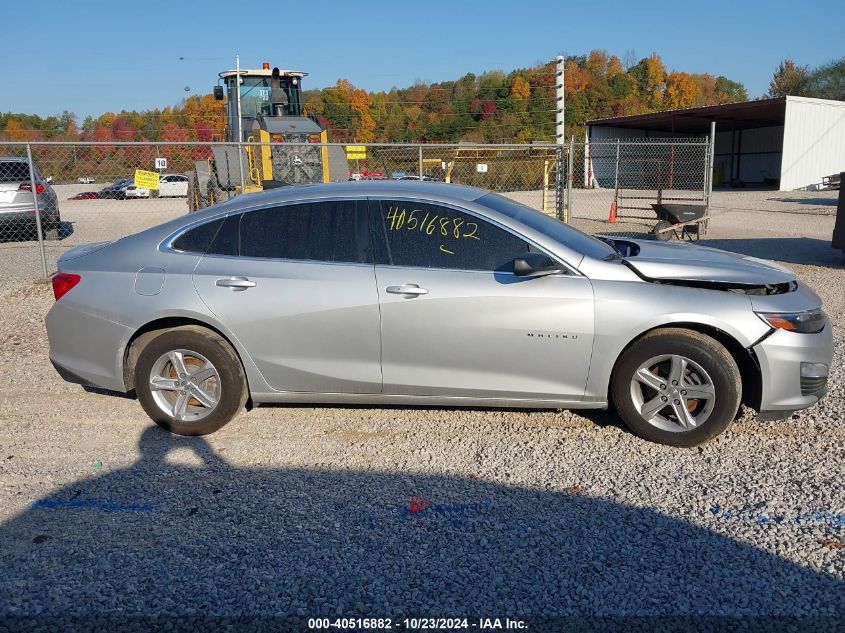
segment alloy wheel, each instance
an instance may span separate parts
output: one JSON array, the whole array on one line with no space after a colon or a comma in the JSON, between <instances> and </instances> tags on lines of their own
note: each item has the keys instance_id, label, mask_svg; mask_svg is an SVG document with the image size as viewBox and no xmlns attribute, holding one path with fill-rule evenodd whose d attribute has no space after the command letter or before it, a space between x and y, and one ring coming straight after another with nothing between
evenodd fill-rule
<instances>
[{"instance_id":1,"label":"alloy wheel","mask_svg":"<svg viewBox=\"0 0 845 633\"><path fill-rule=\"evenodd\" d=\"M632 400L638 412L646 422L662 430L673 432L689 431L702 425L713 411L716 401L716 393L713 381L703 367L691 359L680 355L666 354L651 358L640 365L632 377L630 387Z\"/></svg>"},{"instance_id":2,"label":"alloy wheel","mask_svg":"<svg viewBox=\"0 0 845 633\"><path fill-rule=\"evenodd\" d=\"M149 378L149 386L156 405L166 414L176 420L186 422L199 421L212 413L220 400L221 390L221 381L218 371L208 359L199 353L185 349L170 350L159 357L153 365Z\"/></svg>"}]
</instances>

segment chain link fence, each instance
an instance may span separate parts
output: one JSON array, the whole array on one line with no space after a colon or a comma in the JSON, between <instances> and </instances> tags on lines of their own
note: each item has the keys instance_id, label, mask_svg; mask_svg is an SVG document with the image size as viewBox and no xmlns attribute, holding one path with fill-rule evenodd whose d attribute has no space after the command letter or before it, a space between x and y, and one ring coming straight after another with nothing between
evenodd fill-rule
<instances>
[{"instance_id":1,"label":"chain link fence","mask_svg":"<svg viewBox=\"0 0 845 633\"><path fill-rule=\"evenodd\" d=\"M709 139L641 139L598 141L577 144L572 142L567 150L572 156L569 166L570 182L566 207L570 210L569 222L584 232L595 234L642 236L651 233L657 222L657 216L652 204L680 204L706 207L709 203L709 167L710 145Z\"/></svg>"},{"instance_id":2,"label":"chain link fence","mask_svg":"<svg viewBox=\"0 0 845 633\"><path fill-rule=\"evenodd\" d=\"M117 239L188 213L191 209L273 185L356 180L421 180L464 184L496 191L592 234L644 235L650 232L657 219L649 204L661 201L708 204L708 140L673 140L573 142L566 146L546 144L511 145L281 144L173 143L0 143L0 273L5 279L24 280L49 277L61 253L78 244ZM617 222L608 222L614 208Z\"/></svg>"}]
</instances>

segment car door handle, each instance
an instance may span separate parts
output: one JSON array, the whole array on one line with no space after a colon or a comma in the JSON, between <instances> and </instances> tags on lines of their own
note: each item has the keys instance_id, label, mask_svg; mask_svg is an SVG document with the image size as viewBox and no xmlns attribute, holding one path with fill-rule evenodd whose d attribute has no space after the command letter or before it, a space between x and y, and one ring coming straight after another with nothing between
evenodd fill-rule
<instances>
[{"instance_id":1,"label":"car door handle","mask_svg":"<svg viewBox=\"0 0 845 633\"><path fill-rule=\"evenodd\" d=\"M410 297L425 295L429 293L428 289L422 288L415 284L404 284L400 286L389 286L386 288L386 292L394 294L401 294Z\"/></svg>"},{"instance_id":2,"label":"car door handle","mask_svg":"<svg viewBox=\"0 0 845 633\"><path fill-rule=\"evenodd\" d=\"M256 286L256 282L252 281L245 277L237 276L219 279L216 281L216 285L220 287L227 287L234 291L242 291Z\"/></svg>"}]
</instances>

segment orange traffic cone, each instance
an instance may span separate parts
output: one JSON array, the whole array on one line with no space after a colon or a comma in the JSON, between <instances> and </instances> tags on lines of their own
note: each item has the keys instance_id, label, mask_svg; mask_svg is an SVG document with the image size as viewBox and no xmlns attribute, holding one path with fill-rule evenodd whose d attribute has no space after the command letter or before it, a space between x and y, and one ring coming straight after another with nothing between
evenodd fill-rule
<instances>
[{"instance_id":1,"label":"orange traffic cone","mask_svg":"<svg viewBox=\"0 0 845 633\"><path fill-rule=\"evenodd\" d=\"M608 221L610 223L616 223L617 213L617 206L615 201L611 203Z\"/></svg>"}]
</instances>

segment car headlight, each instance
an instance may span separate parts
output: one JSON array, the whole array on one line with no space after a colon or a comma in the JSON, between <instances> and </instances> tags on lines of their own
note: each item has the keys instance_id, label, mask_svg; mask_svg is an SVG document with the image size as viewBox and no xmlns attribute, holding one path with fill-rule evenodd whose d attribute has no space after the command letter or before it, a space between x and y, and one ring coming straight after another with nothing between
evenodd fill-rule
<instances>
[{"instance_id":1,"label":"car headlight","mask_svg":"<svg viewBox=\"0 0 845 633\"><path fill-rule=\"evenodd\" d=\"M798 333L817 333L824 329L828 319L826 315L820 307L813 310L801 312L783 313L757 313L757 315L772 327Z\"/></svg>"}]
</instances>

